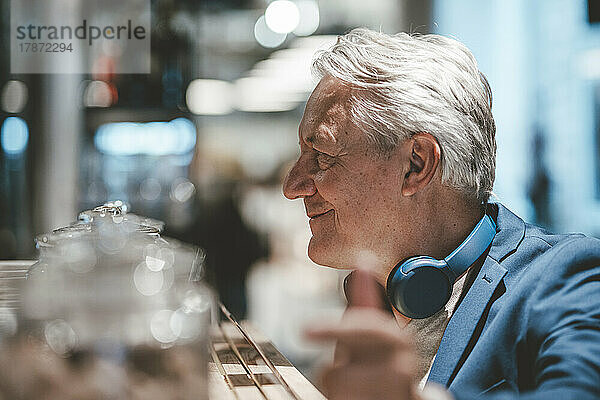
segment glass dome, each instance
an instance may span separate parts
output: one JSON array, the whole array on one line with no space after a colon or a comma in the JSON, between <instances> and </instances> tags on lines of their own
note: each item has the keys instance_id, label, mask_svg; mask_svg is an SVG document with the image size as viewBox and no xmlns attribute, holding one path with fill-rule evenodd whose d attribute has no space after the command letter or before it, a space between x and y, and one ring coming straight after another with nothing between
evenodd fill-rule
<instances>
[{"instance_id":1,"label":"glass dome","mask_svg":"<svg viewBox=\"0 0 600 400\"><path fill-rule=\"evenodd\" d=\"M120 398L207 399L207 347L214 304L213 292L204 282L204 253L201 249L160 235L163 226L162 222L128 213L128 208L123 202L112 202L80 214L78 220L68 226L36 237L36 245L40 253L39 261L32 266L22 286L18 333L6 343L0 357L14 365L23 365L40 357L66 372L82 391L76 393L97 393L88 398ZM44 378L40 374L20 383L14 379L9 382L0 379L0 393L28 393L20 398L36 398L35 385L24 383ZM52 382L61 393L60 398L71 398L63 383ZM117 383L99 385L99 380ZM71 368L84 362L85 368ZM143 393L153 393L150 398Z\"/></svg>"}]
</instances>

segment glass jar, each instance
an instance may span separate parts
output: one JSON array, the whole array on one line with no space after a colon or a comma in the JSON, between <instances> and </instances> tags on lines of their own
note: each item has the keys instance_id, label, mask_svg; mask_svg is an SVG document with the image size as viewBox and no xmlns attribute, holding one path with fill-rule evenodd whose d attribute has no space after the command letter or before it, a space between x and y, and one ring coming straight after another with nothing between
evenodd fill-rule
<instances>
[{"instance_id":1,"label":"glass jar","mask_svg":"<svg viewBox=\"0 0 600 400\"><path fill-rule=\"evenodd\" d=\"M123 203L115 202L81 213L77 222L36 239L41 258L30 270L21 290L21 306L18 333L8 344L0 356L17 367L12 377L0 378L0 394L10 394L10 398L37 398L49 391L54 398L125 399L207 399L207 349L211 316L214 306L213 293L202 281L204 256L200 249L160 236L161 222L127 213ZM32 376L28 368L40 371Z\"/></svg>"}]
</instances>

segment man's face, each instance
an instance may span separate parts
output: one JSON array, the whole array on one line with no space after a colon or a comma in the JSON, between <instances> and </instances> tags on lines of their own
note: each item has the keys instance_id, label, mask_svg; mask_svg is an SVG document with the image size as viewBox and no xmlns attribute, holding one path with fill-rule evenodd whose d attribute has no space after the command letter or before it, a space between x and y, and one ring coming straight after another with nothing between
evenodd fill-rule
<instances>
[{"instance_id":1,"label":"man's face","mask_svg":"<svg viewBox=\"0 0 600 400\"><path fill-rule=\"evenodd\" d=\"M378 257L390 250L391 242L397 242L402 222L398 210L401 199L400 190L404 173L401 169L401 153L400 148L387 155L379 154L364 132L360 131L351 121L348 106L350 89L335 78L325 76L309 98L299 129L300 156L286 178L283 187L284 195L290 199L303 198L312 234L308 250L309 257L318 264L339 268L356 268L367 250Z\"/></svg>"}]
</instances>

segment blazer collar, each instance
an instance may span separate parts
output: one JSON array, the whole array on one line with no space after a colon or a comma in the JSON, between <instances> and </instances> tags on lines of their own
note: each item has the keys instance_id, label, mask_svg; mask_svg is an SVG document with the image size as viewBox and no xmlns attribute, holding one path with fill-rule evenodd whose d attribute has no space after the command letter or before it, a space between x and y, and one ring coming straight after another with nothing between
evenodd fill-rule
<instances>
[{"instance_id":1,"label":"blazer collar","mask_svg":"<svg viewBox=\"0 0 600 400\"><path fill-rule=\"evenodd\" d=\"M487 214L491 216L496 222L496 235L492 243L488 256L500 263L511 254L515 252L523 239L525 234L525 225L524 221L500 203L489 203L487 207Z\"/></svg>"},{"instance_id":2,"label":"blazer collar","mask_svg":"<svg viewBox=\"0 0 600 400\"><path fill-rule=\"evenodd\" d=\"M462 301L454 312L446 328L429 375L428 380L444 385L449 386L481 333L481 330L475 331L485 312L497 298L493 298L494 293L508 271L500 263L517 249L524 236L525 230L525 225L523 221L500 203L489 203L487 212L496 222L496 234L483 264L477 276Z\"/></svg>"}]
</instances>

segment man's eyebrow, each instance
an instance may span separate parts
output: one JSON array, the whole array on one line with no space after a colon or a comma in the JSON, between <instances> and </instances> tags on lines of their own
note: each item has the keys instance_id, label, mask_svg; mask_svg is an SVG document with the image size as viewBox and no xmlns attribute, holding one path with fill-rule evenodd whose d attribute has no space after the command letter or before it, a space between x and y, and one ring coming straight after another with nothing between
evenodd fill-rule
<instances>
[{"instance_id":1,"label":"man's eyebrow","mask_svg":"<svg viewBox=\"0 0 600 400\"><path fill-rule=\"evenodd\" d=\"M301 135L301 139L306 143L313 145L329 145L333 143L337 142L334 136L330 134L317 129L316 131L311 132L306 136Z\"/></svg>"}]
</instances>

